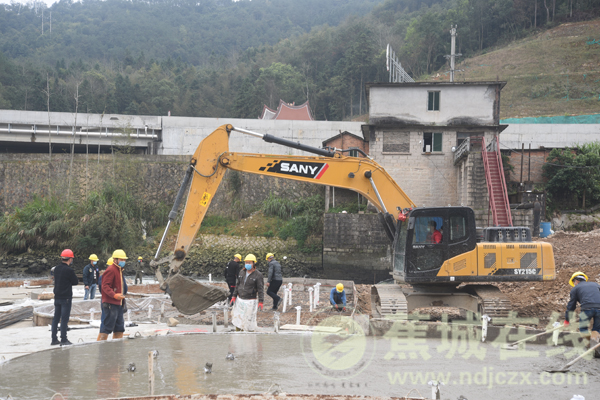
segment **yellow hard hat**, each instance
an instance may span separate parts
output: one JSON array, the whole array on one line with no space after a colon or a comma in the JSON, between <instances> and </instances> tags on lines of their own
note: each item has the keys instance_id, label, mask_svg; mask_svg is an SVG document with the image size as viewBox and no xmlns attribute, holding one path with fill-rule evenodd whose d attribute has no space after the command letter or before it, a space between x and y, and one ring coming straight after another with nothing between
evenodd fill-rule
<instances>
[{"instance_id":1,"label":"yellow hard hat","mask_svg":"<svg viewBox=\"0 0 600 400\"><path fill-rule=\"evenodd\" d=\"M113 258L112 257L108 259L107 262L107 266L108 266L112 265L114 261L113 262Z\"/></svg>"},{"instance_id":2,"label":"yellow hard hat","mask_svg":"<svg viewBox=\"0 0 600 400\"><path fill-rule=\"evenodd\" d=\"M237 258L238 260L242 260L242 256L240 254L236 254L235 253L234 258Z\"/></svg>"},{"instance_id":3,"label":"yellow hard hat","mask_svg":"<svg viewBox=\"0 0 600 400\"><path fill-rule=\"evenodd\" d=\"M571 277L569 281L569 284L573 287L575 286L574 281L574 279L578 277L582 277L586 279L585 280L587 283L588 279L587 275L582 272L578 271L579 272L575 272Z\"/></svg>"},{"instance_id":4,"label":"yellow hard hat","mask_svg":"<svg viewBox=\"0 0 600 400\"><path fill-rule=\"evenodd\" d=\"M337 293L338 292L343 292L344 288L343 284L342 283L338 283L336 286Z\"/></svg>"},{"instance_id":5,"label":"yellow hard hat","mask_svg":"<svg viewBox=\"0 0 600 400\"><path fill-rule=\"evenodd\" d=\"M266 255L266 259L267 261L270 257L274 257L274 254L273 253L269 253Z\"/></svg>"},{"instance_id":6,"label":"yellow hard hat","mask_svg":"<svg viewBox=\"0 0 600 400\"><path fill-rule=\"evenodd\" d=\"M96 254L92 254L89 256L89 260L93 261L97 261L99 260Z\"/></svg>"},{"instance_id":7,"label":"yellow hard hat","mask_svg":"<svg viewBox=\"0 0 600 400\"><path fill-rule=\"evenodd\" d=\"M140 256L139 255L138 260L142 260L143 258L144 257Z\"/></svg>"},{"instance_id":8,"label":"yellow hard hat","mask_svg":"<svg viewBox=\"0 0 600 400\"><path fill-rule=\"evenodd\" d=\"M252 254L248 254L245 258L244 261L252 261L256 263L257 261L256 257Z\"/></svg>"},{"instance_id":9,"label":"yellow hard hat","mask_svg":"<svg viewBox=\"0 0 600 400\"><path fill-rule=\"evenodd\" d=\"M112 258L124 259L128 259L125 252L121 249L118 249L114 251L112 255Z\"/></svg>"}]
</instances>

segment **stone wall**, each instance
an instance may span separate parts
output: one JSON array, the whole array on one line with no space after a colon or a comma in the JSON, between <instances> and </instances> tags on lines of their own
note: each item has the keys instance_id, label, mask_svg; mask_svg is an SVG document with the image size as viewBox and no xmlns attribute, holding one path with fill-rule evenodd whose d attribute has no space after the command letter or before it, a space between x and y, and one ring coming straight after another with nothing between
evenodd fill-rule
<instances>
[{"instance_id":1,"label":"stone wall","mask_svg":"<svg viewBox=\"0 0 600 400\"><path fill-rule=\"evenodd\" d=\"M326 276L332 279L338 278L351 279L361 283L376 283L390 278L392 255L392 244L387 237L382 227L377 214L340 214L325 214L323 241L323 268Z\"/></svg>"},{"instance_id":2,"label":"stone wall","mask_svg":"<svg viewBox=\"0 0 600 400\"><path fill-rule=\"evenodd\" d=\"M72 170L71 200L80 201L93 191L101 188L104 183L113 183L142 197L151 202L163 201L171 206L189 162L188 156L133 155L129 156L97 155L75 155L72 169L70 169L70 154L54 154L50 163L47 155L0 153L0 212L11 211L31 201L35 195L42 196L55 195L63 199L67 199L69 175ZM318 185L259 175L227 171L211 205L210 214L230 215L232 207L243 207L248 210L256 209L271 193L277 196L292 199L296 199L323 193L324 188Z\"/></svg>"}]
</instances>

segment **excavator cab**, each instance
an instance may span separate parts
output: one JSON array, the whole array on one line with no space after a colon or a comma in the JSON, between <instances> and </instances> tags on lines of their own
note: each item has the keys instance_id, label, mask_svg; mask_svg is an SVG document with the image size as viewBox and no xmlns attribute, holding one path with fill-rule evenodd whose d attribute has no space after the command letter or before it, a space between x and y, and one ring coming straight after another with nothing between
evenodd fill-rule
<instances>
[{"instance_id":1,"label":"excavator cab","mask_svg":"<svg viewBox=\"0 0 600 400\"><path fill-rule=\"evenodd\" d=\"M442 208L420 208L412 210L407 219L398 223L394 243L394 268L393 273L395 280L406 283L436 283L449 281L445 278L436 276L445 261L465 252L473 250L476 246L475 216L473 210L467 207L444 207Z\"/></svg>"}]
</instances>

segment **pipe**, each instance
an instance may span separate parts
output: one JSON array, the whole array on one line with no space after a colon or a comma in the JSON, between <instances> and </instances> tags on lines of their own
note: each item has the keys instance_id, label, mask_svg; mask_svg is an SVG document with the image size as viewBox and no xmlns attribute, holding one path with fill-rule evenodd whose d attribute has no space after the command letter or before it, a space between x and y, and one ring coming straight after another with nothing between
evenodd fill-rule
<instances>
[{"instance_id":1,"label":"pipe","mask_svg":"<svg viewBox=\"0 0 600 400\"><path fill-rule=\"evenodd\" d=\"M291 307L292 303L292 286L293 286L291 282L289 283L288 284L289 295L288 298L289 304Z\"/></svg>"},{"instance_id":2,"label":"pipe","mask_svg":"<svg viewBox=\"0 0 600 400\"><path fill-rule=\"evenodd\" d=\"M281 138L268 134L263 134L251 131L245 129L232 127L232 131L236 131L241 133L250 135L261 139L266 142L279 144L288 147L297 149L303 151L327 157L334 157L335 153L331 151L310 146L289 140Z\"/></svg>"},{"instance_id":3,"label":"pipe","mask_svg":"<svg viewBox=\"0 0 600 400\"><path fill-rule=\"evenodd\" d=\"M131 310L128 309L127 312L127 319L128 323L131 323Z\"/></svg>"},{"instance_id":4,"label":"pipe","mask_svg":"<svg viewBox=\"0 0 600 400\"><path fill-rule=\"evenodd\" d=\"M481 316L482 322L482 336L481 338L482 342L485 342L487 337L488 323L491 319L487 314Z\"/></svg>"},{"instance_id":5,"label":"pipe","mask_svg":"<svg viewBox=\"0 0 600 400\"><path fill-rule=\"evenodd\" d=\"M223 309L224 315L224 327L227 328L229 327L228 316L228 309L226 308Z\"/></svg>"},{"instance_id":6,"label":"pipe","mask_svg":"<svg viewBox=\"0 0 600 400\"><path fill-rule=\"evenodd\" d=\"M296 325L300 325L301 317L301 306L296 306L295 309L297 310L296 321Z\"/></svg>"},{"instance_id":7,"label":"pipe","mask_svg":"<svg viewBox=\"0 0 600 400\"><path fill-rule=\"evenodd\" d=\"M559 330L555 330L552 337L553 345L556 346L558 345L559 333L560 333ZM554 322L553 327L556 328L560 326L561 324L557 321L558 322Z\"/></svg>"},{"instance_id":8,"label":"pipe","mask_svg":"<svg viewBox=\"0 0 600 400\"><path fill-rule=\"evenodd\" d=\"M212 282L212 274L209 273L208 277L209 281L209 283Z\"/></svg>"},{"instance_id":9,"label":"pipe","mask_svg":"<svg viewBox=\"0 0 600 400\"><path fill-rule=\"evenodd\" d=\"M212 311L212 323L213 333L216 333L217 331L217 321L216 312L214 311Z\"/></svg>"},{"instance_id":10,"label":"pipe","mask_svg":"<svg viewBox=\"0 0 600 400\"><path fill-rule=\"evenodd\" d=\"M90 321L93 321L94 319L94 313L93 309L90 309Z\"/></svg>"},{"instance_id":11,"label":"pipe","mask_svg":"<svg viewBox=\"0 0 600 400\"><path fill-rule=\"evenodd\" d=\"M314 295L315 297L314 301L315 309L320 303L320 289L321 283L319 282L318 281L315 285L315 291Z\"/></svg>"},{"instance_id":12,"label":"pipe","mask_svg":"<svg viewBox=\"0 0 600 400\"><path fill-rule=\"evenodd\" d=\"M288 301L288 288L286 287L284 287L284 295L283 304L283 308L282 312L285 314Z\"/></svg>"},{"instance_id":13,"label":"pipe","mask_svg":"<svg viewBox=\"0 0 600 400\"><path fill-rule=\"evenodd\" d=\"M153 305L149 305L148 312L148 319L151 319L152 309L153 311Z\"/></svg>"},{"instance_id":14,"label":"pipe","mask_svg":"<svg viewBox=\"0 0 600 400\"><path fill-rule=\"evenodd\" d=\"M309 312L313 313L313 307L314 297L313 295L314 289L313 287L309 287L308 289L309 295Z\"/></svg>"},{"instance_id":15,"label":"pipe","mask_svg":"<svg viewBox=\"0 0 600 400\"><path fill-rule=\"evenodd\" d=\"M274 331L275 333L279 333L279 329L280 321L279 312L274 312Z\"/></svg>"}]
</instances>

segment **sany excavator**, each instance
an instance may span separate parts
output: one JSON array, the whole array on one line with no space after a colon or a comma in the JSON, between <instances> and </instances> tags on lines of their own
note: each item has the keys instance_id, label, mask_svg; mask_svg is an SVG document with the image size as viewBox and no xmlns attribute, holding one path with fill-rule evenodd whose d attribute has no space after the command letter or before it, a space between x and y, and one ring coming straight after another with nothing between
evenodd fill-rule
<instances>
[{"instance_id":1,"label":"sany excavator","mask_svg":"<svg viewBox=\"0 0 600 400\"><path fill-rule=\"evenodd\" d=\"M493 283L500 282L553 280L555 276L555 264L551 244L531 241L528 228L488 228L484 235L486 240L478 243L474 211L467 207L428 207L418 208L383 168L370 158L344 156L338 151L316 148L273 136L224 125L205 138L194 153L169 216L168 224L156 254L157 260L170 225L176 217L179 205L187 192L187 199L173 255L161 262L170 261L169 277L165 281L157 267L157 276L162 288L170 294L174 304L181 312L191 314L200 311L225 298L227 291L193 281L180 275L178 271L200 226L213 197L227 169L350 189L361 194L379 210L380 220L393 245L393 277L396 284L379 284L372 287L372 312L374 317L383 317L393 314L403 315L417 308L438 306L455 307L495 317L509 316L510 302ZM274 143L312 153L317 156L272 155L229 152L229 135L234 131L254 136L267 142Z\"/></svg>"}]
</instances>

